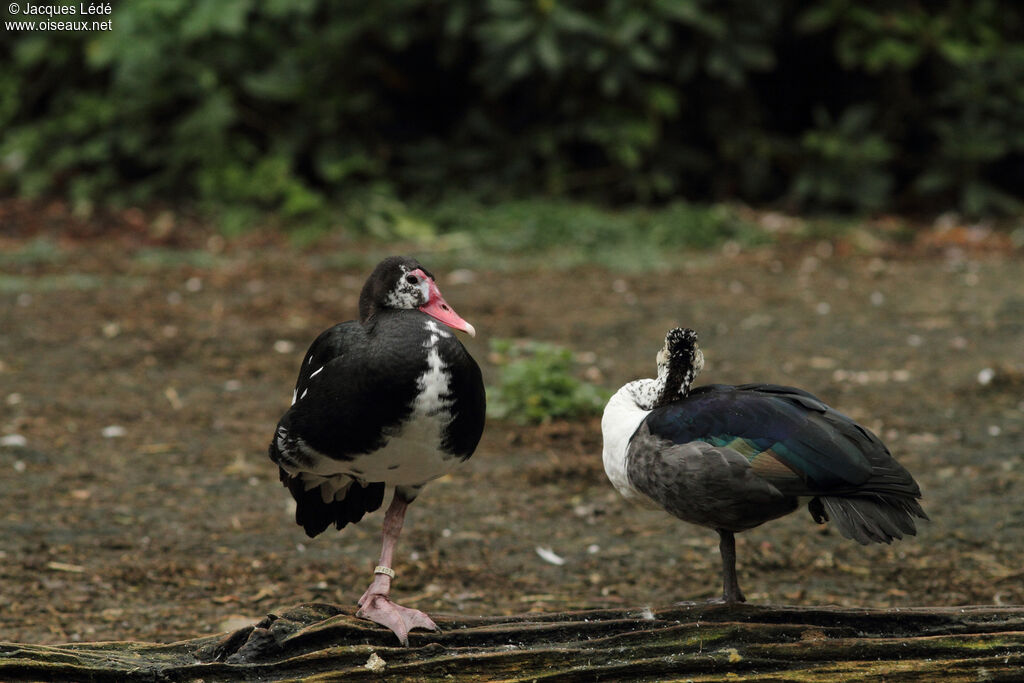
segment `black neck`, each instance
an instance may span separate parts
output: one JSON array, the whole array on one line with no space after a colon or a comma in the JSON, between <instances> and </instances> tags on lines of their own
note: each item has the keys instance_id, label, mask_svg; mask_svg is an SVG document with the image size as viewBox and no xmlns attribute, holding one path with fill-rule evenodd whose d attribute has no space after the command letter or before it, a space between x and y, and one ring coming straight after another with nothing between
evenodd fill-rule
<instances>
[{"instance_id":1,"label":"black neck","mask_svg":"<svg viewBox=\"0 0 1024 683\"><path fill-rule=\"evenodd\" d=\"M663 387L654 403L654 408L660 407L686 395L695 377L693 365L678 363L670 363Z\"/></svg>"},{"instance_id":2,"label":"black neck","mask_svg":"<svg viewBox=\"0 0 1024 683\"><path fill-rule=\"evenodd\" d=\"M367 282L360 294L358 307L359 313L359 322L365 324L377 311L376 299L381 295L376 290L375 283Z\"/></svg>"}]
</instances>

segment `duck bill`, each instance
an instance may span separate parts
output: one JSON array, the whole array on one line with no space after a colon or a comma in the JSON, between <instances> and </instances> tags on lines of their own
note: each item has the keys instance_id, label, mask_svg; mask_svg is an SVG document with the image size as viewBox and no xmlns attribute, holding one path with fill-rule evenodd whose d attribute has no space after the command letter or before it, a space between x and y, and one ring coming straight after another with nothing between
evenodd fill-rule
<instances>
[{"instance_id":1,"label":"duck bill","mask_svg":"<svg viewBox=\"0 0 1024 683\"><path fill-rule=\"evenodd\" d=\"M417 309L454 329L465 332L475 338L475 328L461 317L454 310L445 300L435 283L431 279L430 284L430 296L428 302Z\"/></svg>"}]
</instances>

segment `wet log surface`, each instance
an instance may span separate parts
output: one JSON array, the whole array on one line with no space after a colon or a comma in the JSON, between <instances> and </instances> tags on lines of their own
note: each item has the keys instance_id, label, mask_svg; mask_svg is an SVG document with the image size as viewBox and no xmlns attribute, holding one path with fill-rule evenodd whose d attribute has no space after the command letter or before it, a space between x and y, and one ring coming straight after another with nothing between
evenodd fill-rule
<instances>
[{"instance_id":1,"label":"wet log surface","mask_svg":"<svg viewBox=\"0 0 1024 683\"><path fill-rule=\"evenodd\" d=\"M728 674L730 680L860 680L884 675L885 680L1016 681L1024 678L1024 607L973 607L882 610L840 608L697 605L661 609L601 610L494 617L435 616L442 633L413 631L410 648L401 648L392 634L331 604L307 604L271 614L256 624L234 632L169 644L114 642L41 646L0 642L0 680L148 681L323 680L538 680L579 681L602 680L717 680Z\"/></svg>"}]
</instances>

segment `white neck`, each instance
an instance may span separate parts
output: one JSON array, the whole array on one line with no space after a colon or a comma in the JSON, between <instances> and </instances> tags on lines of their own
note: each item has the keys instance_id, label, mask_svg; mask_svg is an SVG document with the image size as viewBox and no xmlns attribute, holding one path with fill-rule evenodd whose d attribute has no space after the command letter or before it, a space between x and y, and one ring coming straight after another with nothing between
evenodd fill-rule
<instances>
[{"instance_id":1,"label":"white neck","mask_svg":"<svg viewBox=\"0 0 1024 683\"><path fill-rule=\"evenodd\" d=\"M647 497L635 489L630 482L626 469L628 448L631 436L650 412L652 404L662 389L664 380L641 379L626 384L613 395L606 406L602 417L603 451L603 461L606 474L613 485L625 499L641 504L654 505Z\"/></svg>"}]
</instances>

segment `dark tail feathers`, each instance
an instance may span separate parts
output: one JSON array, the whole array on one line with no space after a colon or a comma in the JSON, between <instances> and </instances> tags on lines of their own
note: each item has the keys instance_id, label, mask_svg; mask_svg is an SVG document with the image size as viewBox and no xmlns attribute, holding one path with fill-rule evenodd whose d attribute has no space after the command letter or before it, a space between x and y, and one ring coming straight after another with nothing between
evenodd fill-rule
<instances>
[{"instance_id":1,"label":"dark tail feathers","mask_svg":"<svg viewBox=\"0 0 1024 683\"><path fill-rule=\"evenodd\" d=\"M325 503L319 486L306 490L301 478L291 476L281 467L280 476L282 482L289 490L296 502L296 523L303 527L307 535L312 538L323 532L333 523L339 530L348 524L359 522L366 513L375 511L381 507L386 485L382 482L369 483L364 487L358 481L353 481L342 500L335 500Z\"/></svg>"},{"instance_id":2,"label":"dark tail feathers","mask_svg":"<svg viewBox=\"0 0 1024 683\"><path fill-rule=\"evenodd\" d=\"M816 521L824 521L830 519L835 523L842 535L865 545L872 543L890 543L895 539L902 539L904 535L916 535L915 517L925 520L929 519L917 500L911 497L870 494L862 496L838 497L822 496L813 500L809 508ZM824 520L814 513L816 509L820 511L824 507Z\"/></svg>"}]
</instances>

